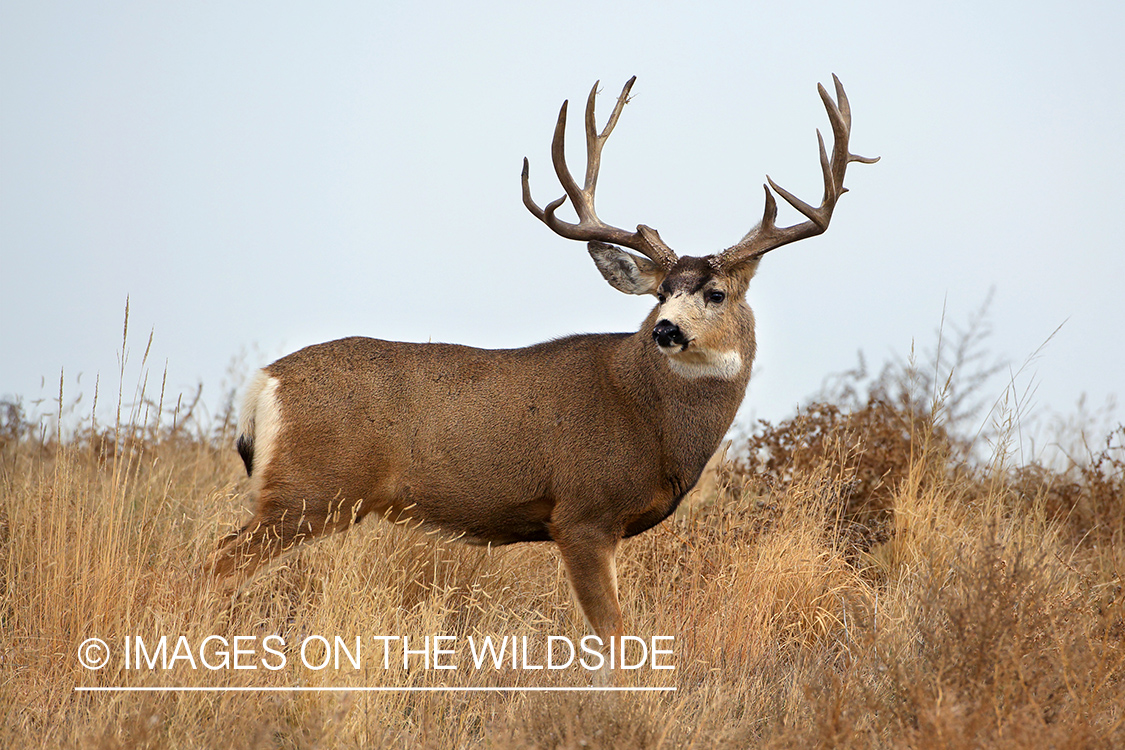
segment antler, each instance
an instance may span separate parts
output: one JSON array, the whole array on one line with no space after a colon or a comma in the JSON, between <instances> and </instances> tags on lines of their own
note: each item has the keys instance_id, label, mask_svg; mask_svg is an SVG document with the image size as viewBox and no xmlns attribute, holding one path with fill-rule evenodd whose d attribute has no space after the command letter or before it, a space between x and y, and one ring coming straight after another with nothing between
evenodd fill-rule
<instances>
[{"instance_id":1,"label":"antler","mask_svg":"<svg viewBox=\"0 0 1125 750\"><path fill-rule=\"evenodd\" d=\"M568 102L564 101L560 110L552 142L552 161L565 195L549 203L542 209L532 200L529 184L529 164L526 156L523 163L522 178L523 202L529 211L556 233L565 238L584 241L594 240L616 244L636 250L666 269L672 268L678 257L660 238L655 229L639 224L635 233L605 224L595 215L594 196L600 165L601 150L616 124L636 77L625 84L607 123L599 136L596 131L595 112L595 98L600 81L595 83L589 94L585 114L587 161L584 187L580 189L566 165L564 149L565 131ZM569 197L580 220L576 225L557 218L555 212Z\"/></svg>"},{"instance_id":2,"label":"antler","mask_svg":"<svg viewBox=\"0 0 1125 750\"><path fill-rule=\"evenodd\" d=\"M817 131L824 182L824 195L820 207L814 208L779 186L767 176L765 209L761 222L738 243L711 258L712 265L719 271L757 259L771 250L786 244L820 234L827 229L837 200L847 189L843 187L845 171L849 162L874 163L878 158L868 158L851 154L848 149L851 123L850 105L839 79L833 75L837 99L836 103L819 83L818 90L826 108L834 134L834 145L831 161L829 161L821 134ZM809 220L789 227L776 227L777 206L770 187Z\"/></svg>"}]
</instances>

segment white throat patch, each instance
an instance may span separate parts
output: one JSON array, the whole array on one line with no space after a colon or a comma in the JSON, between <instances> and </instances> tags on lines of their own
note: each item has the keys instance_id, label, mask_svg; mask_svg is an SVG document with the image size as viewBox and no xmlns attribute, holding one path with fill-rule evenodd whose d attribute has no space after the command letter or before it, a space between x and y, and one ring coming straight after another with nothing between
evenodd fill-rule
<instances>
[{"instance_id":1,"label":"white throat patch","mask_svg":"<svg viewBox=\"0 0 1125 750\"><path fill-rule=\"evenodd\" d=\"M743 365L743 358L738 350L729 350L720 352L692 352L695 356L690 359L684 359L673 355L669 357L668 364L672 371L682 377L690 379L711 378L734 380L740 375Z\"/></svg>"}]
</instances>

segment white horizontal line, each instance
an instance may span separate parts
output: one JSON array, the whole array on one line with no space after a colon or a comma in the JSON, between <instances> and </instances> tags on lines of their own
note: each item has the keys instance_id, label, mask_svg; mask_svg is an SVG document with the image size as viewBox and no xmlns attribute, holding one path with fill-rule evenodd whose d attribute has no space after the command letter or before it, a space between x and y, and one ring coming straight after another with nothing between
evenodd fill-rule
<instances>
[{"instance_id":1,"label":"white horizontal line","mask_svg":"<svg viewBox=\"0 0 1125 750\"><path fill-rule=\"evenodd\" d=\"M372 686L340 687L280 686L245 687L235 686L145 686L128 687L76 686L73 691L92 692L675 692L677 687L551 687L547 686L535 687L396 687Z\"/></svg>"}]
</instances>

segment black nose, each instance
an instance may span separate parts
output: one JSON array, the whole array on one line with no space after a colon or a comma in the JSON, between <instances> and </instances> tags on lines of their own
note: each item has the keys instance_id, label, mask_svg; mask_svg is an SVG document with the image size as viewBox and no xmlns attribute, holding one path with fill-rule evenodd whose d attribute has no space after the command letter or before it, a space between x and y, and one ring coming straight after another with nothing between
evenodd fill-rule
<instances>
[{"instance_id":1,"label":"black nose","mask_svg":"<svg viewBox=\"0 0 1125 750\"><path fill-rule=\"evenodd\" d=\"M655 326L652 333L654 339L659 346L664 347L679 346L685 344L685 338L680 328L670 321L666 319L662 319Z\"/></svg>"}]
</instances>

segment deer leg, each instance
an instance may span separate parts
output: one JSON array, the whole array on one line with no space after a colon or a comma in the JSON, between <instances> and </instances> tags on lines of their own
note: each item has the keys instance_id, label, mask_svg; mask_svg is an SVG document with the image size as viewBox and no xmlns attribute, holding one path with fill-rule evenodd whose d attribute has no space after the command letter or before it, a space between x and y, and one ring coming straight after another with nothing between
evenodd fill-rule
<instances>
[{"instance_id":1,"label":"deer leg","mask_svg":"<svg viewBox=\"0 0 1125 750\"><path fill-rule=\"evenodd\" d=\"M556 528L553 535L560 551L572 591L587 622L596 635L607 645L611 637L620 637L623 633L623 623L617 593L615 555L619 538L598 529L584 528L561 530Z\"/></svg>"},{"instance_id":2,"label":"deer leg","mask_svg":"<svg viewBox=\"0 0 1125 750\"><path fill-rule=\"evenodd\" d=\"M252 578L257 569L272 559L293 549L300 544L320 536L347 528L352 521L354 508L345 503L317 501L297 503L261 498L254 518L241 529L222 539L206 566L207 571L219 579L225 579L230 589L236 590Z\"/></svg>"}]
</instances>

